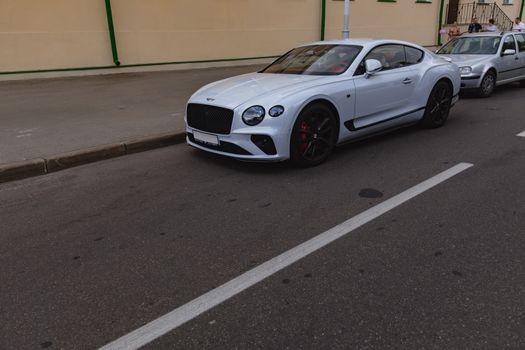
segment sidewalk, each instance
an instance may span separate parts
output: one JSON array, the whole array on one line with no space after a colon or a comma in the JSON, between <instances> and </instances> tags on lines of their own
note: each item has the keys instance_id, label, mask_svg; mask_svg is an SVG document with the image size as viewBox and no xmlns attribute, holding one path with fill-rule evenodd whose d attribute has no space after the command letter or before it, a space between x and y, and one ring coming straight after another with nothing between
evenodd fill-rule
<instances>
[{"instance_id":1,"label":"sidewalk","mask_svg":"<svg viewBox=\"0 0 525 350\"><path fill-rule=\"evenodd\" d=\"M183 121L185 105L192 93L202 86L210 82L232 76L258 70L262 65L203 69L183 71L170 71L91 76L83 77L0 82L0 165L86 149L152 135L184 131Z\"/></svg>"}]
</instances>

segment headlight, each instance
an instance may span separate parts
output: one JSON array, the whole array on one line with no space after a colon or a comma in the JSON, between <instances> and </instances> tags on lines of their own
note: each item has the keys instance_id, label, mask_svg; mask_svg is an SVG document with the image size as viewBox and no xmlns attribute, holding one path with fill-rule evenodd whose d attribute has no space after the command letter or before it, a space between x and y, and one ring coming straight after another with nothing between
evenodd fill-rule
<instances>
[{"instance_id":1,"label":"headlight","mask_svg":"<svg viewBox=\"0 0 525 350\"><path fill-rule=\"evenodd\" d=\"M472 73L472 67L468 66L464 66L466 67L460 67L460 73L463 75Z\"/></svg>"},{"instance_id":2,"label":"headlight","mask_svg":"<svg viewBox=\"0 0 525 350\"><path fill-rule=\"evenodd\" d=\"M283 114L285 109L284 108L283 106L277 105L269 109L269 115L272 117L277 117Z\"/></svg>"},{"instance_id":3,"label":"headlight","mask_svg":"<svg viewBox=\"0 0 525 350\"><path fill-rule=\"evenodd\" d=\"M265 115L265 109L261 106L253 106L244 111L244 112L242 116L242 119L244 123L250 126L254 126L260 123L263 119Z\"/></svg>"}]
</instances>

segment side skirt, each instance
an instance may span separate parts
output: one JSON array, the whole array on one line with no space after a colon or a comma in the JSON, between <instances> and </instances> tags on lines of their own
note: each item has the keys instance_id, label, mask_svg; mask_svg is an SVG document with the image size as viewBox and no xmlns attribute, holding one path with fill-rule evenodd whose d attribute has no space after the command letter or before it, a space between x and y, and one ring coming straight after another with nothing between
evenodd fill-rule
<instances>
[{"instance_id":1,"label":"side skirt","mask_svg":"<svg viewBox=\"0 0 525 350\"><path fill-rule=\"evenodd\" d=\"M427 107L422 107L408 112L397 115L393 117L376 122L359 127L356 127L354 123L357 120L364 118L368 116L356 118L345 122L344 124L347 129L351 131L356 131L364 129L370 127L374 126L391 121L396 119L401 118L420 111L425 109Z\"/></svg>"},{"instance_id":2,"label":"side skirt","mask_svg":"<svg viewBox=\"0 0 525 350\"><path fill-rule=\"evenodd\" d=\"M358 137L343 141L337 144L336 147L344 146L344 145L352 143L361 141L365 139L371 138L377 136L395 131L401 129L411 126L417 125L420 121L412 121L414 122L409 122L401 124L372 133L364 135Z\"/></svg>"},{"instance_id":3,"label":"side skirt","mask_svg":"<svg viewBox=\"0 0 525 350\"><path fill-rule=\"evenodd\" d=\"M498 81L496 82L496 86L498 86L514 82L518 82L525 79L525 76L519 76L521 77L517 77L504 80Z\"/></svg>"}]
</instances>

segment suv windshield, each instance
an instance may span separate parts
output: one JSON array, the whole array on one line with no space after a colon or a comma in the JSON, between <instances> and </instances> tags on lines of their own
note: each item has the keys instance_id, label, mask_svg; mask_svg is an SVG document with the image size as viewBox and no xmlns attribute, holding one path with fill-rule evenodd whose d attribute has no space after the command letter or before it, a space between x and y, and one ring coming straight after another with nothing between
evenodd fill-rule
<instances>
[{"instance_id":1,"label":"suv windshield","mask_svg":"<svg viewBox=\"0 0 525 350\"><path fill-rule=\"evenodd\" d=\"M483 55L496 54L498 50L501 39L501 37L491 36L487 37L469 37L457 38L449 42L436 53L440 54L462 54Z\"/></svg>"},{"instance_id":2,"label":"suv windshield","mask_svg":"<svg viewBox=\"0 0 525 350\"><path fill-rule=\"evenodd\" d=\"M278 59L269 66L260 72L263 73L288 74L313 75L337 75L345 72L355 59L362 48L361 46L339 45L314 45L310 46L300 47L292 50Z\"/></svg>"}]
</instances>

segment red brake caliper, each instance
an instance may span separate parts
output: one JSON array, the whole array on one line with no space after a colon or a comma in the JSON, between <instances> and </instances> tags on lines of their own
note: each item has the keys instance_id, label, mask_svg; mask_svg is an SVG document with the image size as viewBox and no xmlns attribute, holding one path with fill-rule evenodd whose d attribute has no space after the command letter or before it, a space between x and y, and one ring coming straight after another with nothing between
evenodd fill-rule
<instances>
[{"instance_id":1,"label":"red brake caliper","mask_svg":"<svg viewBox=\"0 0 525 350\"><path fill-rule=\"evenodd\" d=\"M308 144L308 138L307 133L310 129L310 125L305 121L302 121L300 125L300 131L301 131L299 135L300 140L299 149L302 154L306 151Z\"/></svg>"}]
</instances>

